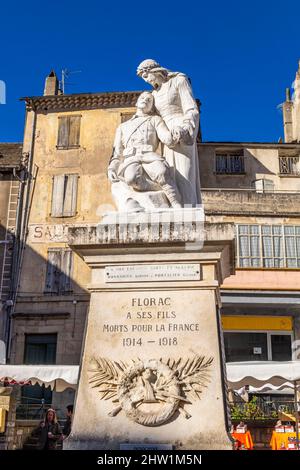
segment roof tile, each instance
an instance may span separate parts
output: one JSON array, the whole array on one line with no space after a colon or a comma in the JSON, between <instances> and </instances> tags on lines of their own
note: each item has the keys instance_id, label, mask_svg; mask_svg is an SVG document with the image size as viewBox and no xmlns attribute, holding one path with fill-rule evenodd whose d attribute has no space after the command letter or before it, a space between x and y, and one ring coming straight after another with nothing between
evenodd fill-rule
<instances>
[{"instance_id":1,"label":"roof tile","mask_svg":"<svg viewBox=\"0 0 300 470\"><path fill-rule=\"evenodd\" d=\"M23 144L21 143L0 143L0 168L10 168L19 167L21 166L22 154L22 150Z\"/></svg>"}]
</instances>

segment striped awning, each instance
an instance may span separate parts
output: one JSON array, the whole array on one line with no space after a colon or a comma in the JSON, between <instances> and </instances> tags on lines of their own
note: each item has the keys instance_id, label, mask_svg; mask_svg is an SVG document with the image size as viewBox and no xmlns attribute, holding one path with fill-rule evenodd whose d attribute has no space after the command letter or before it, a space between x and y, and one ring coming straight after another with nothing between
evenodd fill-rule
<instances>
[{"instance_id":1,"label":"striped awning","mask_svg":"<svg viewBox=\"0 0 300 470\"><path fill-rule=\"evenodd\" d=\"M79 365L11 365L8 364L4 365L0 365L0 381L5 381L12 384L15 383L22 385L30 383L33 385L37 383L41 385L50 386L52 390L54 389L59 392L60 392L69 387L76 389L78 380L79 369Z\"/></svg>"}]
</instances>

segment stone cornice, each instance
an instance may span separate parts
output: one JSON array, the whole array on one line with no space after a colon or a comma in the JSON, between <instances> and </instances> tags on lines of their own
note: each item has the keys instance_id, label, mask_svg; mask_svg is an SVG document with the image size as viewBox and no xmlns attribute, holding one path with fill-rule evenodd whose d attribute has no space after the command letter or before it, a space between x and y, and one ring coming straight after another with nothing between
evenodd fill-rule
<instances>
[{"instance_id":1,"label":"stone cornice","mask_svg":"<svg viewBox=\"0 0 300 470\"><path fill-rule=\"evenodd\" d=\"M197 243L217 241L221 235L222 243L226 239L230 244L234 239L235 235L233 223L212 223L204 224L203 215L202 210L193 208L161 213L159 217L154 218L155 213L112 213L106 214L98 225L68 226L68 244L73 247L80 246L120 246L123 250L125 245L129 246L137 247L137 245L166 245L170 243L174 244ZM198 245L194 249L199 249Z\"/></svg>"},{"instance_id":2,"label":"stone cornice","mask_svg":"<svg viewBox=\"0 0 300 470\"><path fill-rule=\"evenodd\" d=\"M227 149L231 150L233 148L268 148L291 149L300 149L300 142L286 143L262 142L233 142L227 141L229 142L207 141L202 142L198 144L199 148L202 147L210 147L215 148L215 147L219 150Z\"/></svg>"},{"instance_id":3,"label":"stone cornice","mask_svg":"<svg viewBox=\"0 0 300 470\"><path fill-rule=\"evenodd\" d=\"M78 94L45 96L25 97L19 99L26 102L26 107L28 110L32 110L40 112L57 111L70 111L84 109L119 108L135 107L138 96L143 92L141 91L129 91L125 92L116 92L94 93Z\"/></svg>"},{"instance_id":4,"label":"stone cornice","mask_svg":"<svg viewBox=\"0 0 300 470\"><path fill-rule=\"evenodd\" d=\"M263 193L259 192L254 189L238 190L206 188L202 188L202 200L206 215L224 215L248 217L281 217L300 218L300 193L285 192L267 192Z\"/></svg>"}]
</instances>

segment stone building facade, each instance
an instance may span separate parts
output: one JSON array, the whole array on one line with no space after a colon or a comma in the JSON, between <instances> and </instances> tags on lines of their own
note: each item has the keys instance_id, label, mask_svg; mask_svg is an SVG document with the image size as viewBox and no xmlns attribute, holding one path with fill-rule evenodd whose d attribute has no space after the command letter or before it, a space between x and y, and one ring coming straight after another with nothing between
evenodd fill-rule
<instances>
[{"instance_id":1,"label":"stone building facade","mask_svg":"<svg viewBox=\"0 0 300 470\"><path fill-rule=\"evenodd\" d=\"M56 75L52 72L46 80L44 97L26 98L26 119L23 151L29 155L28 167L31 175L26 184L26 189L30 202L27 207L27 227L20 265L20 280L13 315L13 326L10 341L10 364L79 364L86 317L89 304L89 296L86 288L90 276L89 267L67 246L64 226L69 225L96 224L103 214L114 207L106 174L116 127L134 113L134 108L139 92L60 95ZM24 387L22 401L30 404L36 399L45 399L46 403L52 402L58 409L73 401L75 395L72 389L59 393L36 389L34 394L28 387Z\"/></svg>"},{"instance_id":2,"label":"stone building facade","mask_svg":"<svg viewBox=\"0 0 300 470\"><path fill-rule=\"evenodd\" d=\"M14 275L13 256L16 245L15 235L19 217L22 192L22 185L21 181L23 170L22 143L0 143L0 363L5 362L7 336L9 333L9 316L12 300L13 281Z\"/></svg>"},{"instance_id":3,"label":"stone building facade","mask_svg":"<svg viewBox=\"0 0 300 470\"><path fill-rule=\"evenodd\" d=\"M299 159L300 147L298 143L273 144L269 143L203 143L199 145L200 155L200 173L206 176L202 190L206 219L211 222L234 222L236 229L236 273L226 279L222 287L222 317L227 361L274 360L289 360L299 358L299 345L300 331L299 327L300 245L300 183L298 166L291 163Z\"/></svg>"},{"instance_id":4,"label":"stone building facade","mask_svg":"<svg viewBox=\"0 0 300 470\"><path fill-rule=\"evenodd\" d=\"M26 120L23 153L28 154L28 172L31 177L26 181L25 198L27 202L24 218L27 227L20 255L18 291L12 314L13 319L9 345L11 363L79 364L86 317L89 305L88 286L91 274L85 263L75 254L71 253L66 242L65 225L96 224L105 212L115 209L106 173L111 154L116 127L132 115L139 92L100 93L64 95L60 93L56 74L52 72L46 80L44 95L24 98L26 105ZM251 143L199 142L199 156L202 196L207 222L233 222L236 227L236 274L227 278L222 287L222 313L227 359L231 361L256 360L287 360L298 356L297 342L300 338L299 303L300 275L300 171L299 165L300 145L297 133L286 137L286 143ZM73 400L73 391L68 389L61 394L55 393L50 398L54 406L62 408ZM296 110L292 118L298 122L300 118ZM291 105L297 110L297 98ZM286 130L286 114L284 110L284 125Z\"/></svg>"}]
</instances>

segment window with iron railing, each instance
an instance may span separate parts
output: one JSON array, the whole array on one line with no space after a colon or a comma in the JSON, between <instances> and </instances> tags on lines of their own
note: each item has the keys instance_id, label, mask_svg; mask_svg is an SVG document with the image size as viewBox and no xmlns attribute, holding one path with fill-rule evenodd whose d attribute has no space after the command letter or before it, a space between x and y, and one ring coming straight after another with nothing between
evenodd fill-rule
<instances>
[{"instance_id":1,"label":"window with iron railing","mask_svg":"<svg viewBox=\"0 0 300 470\"><path fill-rule=\"evenodd\" d=\"M256 225L237 225L237 266L241 268L300 268L300 225Z\"/></svg>"},{"instance_id":2,"label":"window with iron railing","mask_svg":"<svg viewBox=\"0 0 300 470\"><path fill-rule=\"evenodd\" d=\"M289 175L300 176L300 163L299 156L280 156L279 159L279 171L281 175Z\"/></svg>"},{"instance_id":3,"label":"window with iron railing","mask_svg":"<svg viewBox=\"0 0 300 470\"><path fill-rule=\"evenodd\" d=\"M215 170L216 174L241 174L245 173L244 157L243 154L238 154L224 153L220 154L218 153L215 157Z\"/></svg>"}]
</instances>

